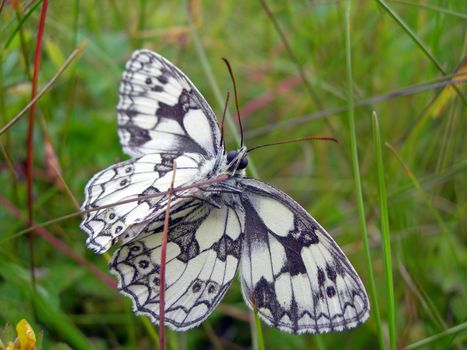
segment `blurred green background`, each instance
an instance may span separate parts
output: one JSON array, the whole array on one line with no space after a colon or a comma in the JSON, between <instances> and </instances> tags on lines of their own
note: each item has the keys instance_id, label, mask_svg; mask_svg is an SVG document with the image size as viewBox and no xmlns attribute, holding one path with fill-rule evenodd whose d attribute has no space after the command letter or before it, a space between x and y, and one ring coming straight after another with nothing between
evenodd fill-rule
<instances>
[{"instance_id":1,"label":"blurred green background","mask_svg":"<svg viewBox=\"0 0 467 350\"><path fill-rule=\"evenodd\" d=\"M247 147L315 134L337 137L339 144L318 141L265 148L252 153L250 160L259 178L280 187L304 206L332 235L346 253L370 292L372 270L381 323L376 320L374 302L370 320L356 329L338 334L293 336L262 325L266 349L378 349L384 337L384 348L462 349L467 344L466 262L467 203L466 94L465 84L467 37L467 2L439 0L382 1L350 1L350 33L346 24L346 1L193 1L189 2L109 0L50 0L46 16L39 74L38 91L57 73L74 49L82 50L37 103L34 142L33 209L35 223L43 223L77 211L83 199L83 187L93 174L126 157L121 150L116 131L116 108L120 75L133 50L144 47L164 55L189 76L220 117L227 89L231 91L231 81L221 57L228 58L235 72ZM25 167L27 154L28 113L1 135L0 184L0 338L4 343L15 338L14 326L24 317L33 326L42 349L146 349L158 347L157 329L145 318L133 316L130 302L113 289L105 258L85 249L85 234L79 230L79 215L47 225L37 231L30 248L27 227L28 210ZM4 126L30 101L33 66L42 1L9 1L0 1L0 127ZM169 349L255 349L258 332L248 322L249 313L241 298L239 282L235 280L221 306L199 327L184 333L167 332ZM373 110L379 117L388 209L394 283L394 311L390 306L391 294L386 281L381 223L380 194L372 119ZM353 168L349 116L349 86L353 92L356 143L372 264L366 260ZM226 138L229 149L238 147L238 124L227 123ZM31 247L35 259L35 289L31 279ZM346 57L352 56L351 81ZM388 325L395 324L395 332L391 337ZM457 80L456 88L443 86ZM229 110L235 115L232 99ZM346 36L352 44L346 48Z\"/></svg>"}]
</instances>

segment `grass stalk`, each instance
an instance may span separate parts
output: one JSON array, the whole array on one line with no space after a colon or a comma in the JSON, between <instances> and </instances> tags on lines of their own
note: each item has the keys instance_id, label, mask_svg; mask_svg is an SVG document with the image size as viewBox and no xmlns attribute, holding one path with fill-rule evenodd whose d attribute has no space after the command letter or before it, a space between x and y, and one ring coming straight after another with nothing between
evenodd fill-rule
<instances>
[{"instance_id":1,"label":"grass stalk","mask_svg":"<svg viewBox=\"0 0 467 350\"><path fill-rule=\"evenodd\" d=\"M125 204L142 200L154 198L166 195L170 192L167 191L164 191L149 195L143 196L139 196L116 202L91 208L86 210L82 210L74 212L46 221L36 224L21 231L16 233L8 238L4 240L0 240L0 244L7 240L12 238L16 238L24 234L32 231L38 228L46 226L74 217L88 213ZM228 176L224 174L208 180L196 182L190 185L177 187L173 189L174 193L188 189L195 188L201 186L220 182L224 181Z\"/></svg>"},{"instance_id":2,"label":"grass stalk","mask_svg":"<svg viewBox=\"0 0 467 350\"><path fill-rule=\"evenodd\" d=\"M439 340L451 335L454 336L459 333L464 331L467 330L467 322L465 322L460 324L435 335L429 337L416 342L409 345L404 348L406 350L410 350L422 348L431 348L429 345L433 344Z\"/></svg>"},{"instance_id":3,"label":"grass stalk","mask_svg":"<svg viewBox=\"0 0 467 350\"><path fill-rule=\"evenodd\" d=\"M143 0L140 0L139 3L138 20L136 34L136 44L140 47L144 47L144 35L142 35L143 30L144 32L145 26L145 20L147 15L146 10L147 1Z\"/></svg>"},{"instance_id":4,"label":"grass stalk","mask_svg":"<svg viewBox=\"0 0 467 350\"><path fill-rule=\"evenodd\" d=\"M79 21L80 7L80 0L75 0L74 2L73 15L73 48L76 48L78 44Z\"/></svg>"},{"instance_id":5,"label":"grass stalk","mask_svg":"<svg viewBox=\"0 0 467 350\"><path fill-rule=\"evenodd\" d=\"M165 280L166 266L167 244L169 227L170 217L170 211L171 203L173 192L176 173L176 163L174 160L173 165L173 170L170 186L168 190L167 206L165 214L163 230L162 235L161 252L160 263L160 280L159 297L159 331L160 349L165 350L165 292Z\"/></svg>"},{"instance_id":6,"label":"grass stalk","mask_svg":"<svg viewBox=\"0 0 467 350\"><path fill-rule=\"evenodd\" d=\"M148 317L141 317L141 321L147 333L151 339L154 344L156 345L156 349L160 349L160 340L156 331L153 325Z\"/></svg>"},{"instance_id":7,"label":"grass stalk","mask_svg":"<svg viewBox=\"0 0 467 350\"><path fill-rule=\"evenodd\" d=\"M221 92L216 80L213 74L205 52L202 44L192 20L191 15L189 9L188 1L185 1L185 5L190 31L195 47L204 70L213 91L219 107L219 110L223 110L224 106L224 99ZM226 115L226 119L228 124L229 129L234 138L236 143L240 145L241 138L237 130L237 127L235 123L231 114L227 111ZM251 159L249 159L248 168L249 173L250 172L251 176L256 178L259 177L258 172Z\"/></svg>"},{"instance_id":8,"label":"grass stalk","mask_svg":"<svg viewBox=\"0 0 467 350\"><path fill-rule=\"evenodd\" d=\"M298 58L292 49L288 39L266 2L266 0L260 0L262 7L272 23L282 42L294 64L301 78L302 82L313 101L315 105L318 109L322 109L322 104L320 100L307 78L304 70L300 63Z\"/></svg>"},{"instance_id":9,"label":"grass stalk","mask_svg":"<svg viewBox=\"0 0 467 350\"><path fill-rule=\"evenodd\" d=\"M385 349L385 345L379 309L374 276L372 266L372 262L366 225L364 204L361 184L356 136L354 112L353 83L352 72L350 26L351 0L347 0L345 4L345 45L346 67L346 77L348 104L348 118L353 174L355 185L360 226L363 244L365 253L366 263L368 270L370 298L374 312L378 339L380 349Z\"/></svg>"},{"instance_id":10,"label":"grass stalk","mask_svg":"<svg viewBox=\"0 0 467 350\"><path fill-rule=\"evenodd\" d=\"M34 221L33 210L33 182L34 139L34 125L36 104L34 102L29 110L27 144L26 174L27 192L28 220L28 226L32 226ZM35 51L34 56L34 64L32 85L31 92L31 99L35 98L37 91L38 77L40 64L40 60L42 49L43 36L45 25L45 21L47 13L48 0L43 0L41 11ZM34 232L29 233L29 243L30 265L32 281L33 286L35 287L35 275L34 271L35 267L34 254Z\"/></svg>"},{"instance_id":11,"label":"grass stalk","mask_svg":"<svg viewBox=\"0 0 467 350\"><path fill-rule=\"evenodd\" d=\"M42 2L44 0L39 0L32 5L23 17L22 16L16 27L8 38L5 42L4 48L7 49L24 23Z\"/></svg>"},{"instance_id":12,"label":"grass stalk","mask_svg":"<svg viewBox=\"0 0 467 350\"><path fill-rule=\"evenodd\" d=\"M389 337L389 346L391 350L396 350L395 309L393 279L390 236L389 223L386 188L385 181L385 174L382 156L382 149L381 136L377 114L373 112L372 120L374 141L375 151L376 155L378 183L381 221L381 230L383 238L383 254L385 269L385 278L386 282L387 298Z\"/></svg>"},{"instance_id":13,"label":"grass stalk","mask_svg":"<svg viewBox=\"0 0 467 350\"><path fill-rule=\"evenodd\" d=\"M464 20L467 20L467 14L463 13L456 12L448 9L437 6L422 3L410 1L400 0L392 0L393 3L397 3L399 4L411 6L419 8L433 11L457 17Z\"/></svg>"},{"instance_id":14,"label":"grass stalk","mask_svg":"<svg viewBox=\"0 0 467 350\"><path fill-rule=\"evenodd\" d=\"M419 181L412 171L404 161L397 151L393 146L386 142L385 145L395 156L401 164L412 183L414 187L417 191L419 195L426 205L438 223L441 230L447 241L451 251L453 254L453 258L456 259L457 263L460 264L461 259L458 254L456 249L456 245L452 236L448 228L444 222L438 210L434 207Z\"/></svg>"},{"instance_id":15,"label":"grass stalk","mask_svg":"<svg viewBox=\"0 0 467 350\"><path fill-rule=\"evenodd\" d=\"M395 11L387 4L385 0L376 0L381 6L401 27L409 36L421 50L425 55L436 67L444 76L448 74L442 66L440 62L437 60L424 43L418 36L399 15L396 11ZM459 96L462 100L465 105L467 102L464 96L457 86L453 85L454 88Z\"/></svg>"},{"instance_id":16,"label":"grass stalk","mask_svg":"<svg viewBox=\"0 0 467 350\"><path fill-rule=\"evenodd\" d=\"M79 265L85 267L103 283L112 288L116 288L116 283L110 276L103 272L95 265L88 261L82 256L77 253L71 248L44 228L36 225L34 231L44 239L54 246L58 250L62 252L71 259L75 261ZM21 211L4 197L0 195L0 204L10 212L13 216L22 221L24 218ZM1 246L6 240L2 240L0 243Z\"/></svg>"},{"instance_id":17,"label":"grass stalk","mask_svg":"<svg viewBox=\"0 0 467 350\"><path fill-rule=\"evenodd\" d=\"M76 57L82 50L82 48L73 51L71 55L68 58L63 65L58 71L41 90L41 91L34 96L26 106L5 125L0 129L0 136L5 132L11 127L39 100L51 87L55 82L62 74L65 70Z\"/></svg>"},{"instance_id":18,"label":"grass stalk","mask_svg":"<svg viewBox=\"0 0 467 350\"><path fill-rule=\"evenodd\" d=\"M254 311L255 325L257 348L259 350L265 350L264 337L263 335L261 322L257 311L255 307Z\"/></svg>"}]
</instances>

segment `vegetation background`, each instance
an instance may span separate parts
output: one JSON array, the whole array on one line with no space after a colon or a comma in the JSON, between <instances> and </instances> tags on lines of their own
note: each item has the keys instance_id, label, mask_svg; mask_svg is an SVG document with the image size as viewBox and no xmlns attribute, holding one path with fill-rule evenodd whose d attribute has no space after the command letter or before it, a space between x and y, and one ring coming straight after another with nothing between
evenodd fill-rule
<instances>
[{"instance_id":1,"label":"vegetation background","mask_svg":"<svg viewBox=\"0 0 467 350\"><path fill-rule=\"evenodd\" d=\"M313 135L335 136L341 143L311 142L265 148L252 153L250 173L284 190L304 206L332 234L359 272L372 299L372 318L359 328L339 334L293 336L262 325L262 334L247 322L250 315L241 298L239 283L235 280L221 306L200 327L181 334L168 331L168 349L242 349L264 347L268 349L362 349L393 348L460 349L467 345L466 261L467 203L466 95L467 1L428 0L388 1L236 1L200 2L85 0L50 1L45 13L46 1L0 1L0 153L0 338L4 343L15 338L14 326L25 317L36 332L39 349L158 349L157 328L131 312L130 302L116 291L108 272L106 256L97 256L85 248L85 234L79 230L79 215L47 224L79 209L85 184L93 174L124 158L116 133L116 108L120 75L133 50L144 47L158 52L182 68L221 116L226 92L232 84L221 56L230 59L237 82L246 144L251 147L275 141ZM30 101L36 72L38 93L58 71L62 73L37 102L32 125L30 109L9 127L4 128ZM226 129L229 148L238 147L238 125L232 120ZM35 223L45 223L31 233L23 231L30 225L29 210ZM63 65L76 48L80 50L64 70ZM380 134L376 131L373 110L378 117ZM27 171L28 158L33 160L33 173ZM40 42L40 63L34 61ZM36 281L31 279L32 255ZM28 180L32 181L32 193L28 198ZM28 145L28 131L34 136Z\"/></svg>"}]
</instances>

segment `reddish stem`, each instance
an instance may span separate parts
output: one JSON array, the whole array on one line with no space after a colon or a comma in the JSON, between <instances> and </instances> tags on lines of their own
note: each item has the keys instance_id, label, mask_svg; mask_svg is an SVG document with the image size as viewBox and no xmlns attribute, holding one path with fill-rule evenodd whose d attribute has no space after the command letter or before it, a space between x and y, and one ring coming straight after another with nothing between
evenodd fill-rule
<instances>
[{"instance_id":1,"label":"reddish stem","mask_svg":"<svg viewBox=\"0 0 467 350\"><path fill-rule=\"evenodd\" d=\"M163 232L162 235L161 250L160 273L160 281L159 304L159 327L160 349L165 350L165 283L166 261L167 244L168 236L168 230L170 215L170 210L172 195L174 191L174 184L176 172L176 163L174 160L173 167L173 173L170 186L168 192L167 206L165 215Z\"/></svg>"},{"instance_id":2,"label":"reddish stem","mask_svg":"<svg viewBox=\"0 0 467 350\"><path fill-rule=\"evenodd\" d=\"M27 194L28 216L28 225L29 227L33 225L33 170L34 147L33 141L34 129L35 110L36 105L35 103L31 105L29 112L27 146L26 179L27 177ZM45 22L48 4L48 0L43 0L38 31L34 56L34 67L32 84L31 99L32 99L36 96L39 70L40 60ZM34 232L29 233L29 245L30 257L31 275L33 284L35 287L35 279L34 268L35 264L34 259Z\"/></svg>"}]
</instances>

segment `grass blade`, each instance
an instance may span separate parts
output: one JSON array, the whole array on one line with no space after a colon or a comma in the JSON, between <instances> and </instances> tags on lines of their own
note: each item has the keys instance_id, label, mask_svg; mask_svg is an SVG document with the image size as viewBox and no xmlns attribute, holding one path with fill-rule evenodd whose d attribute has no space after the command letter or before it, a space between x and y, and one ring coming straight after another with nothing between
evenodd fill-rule
<instances>
[{"instance_id":1,"label":"grass blade","mask_svg":"<svg viewBox=\"0 0 467 350\"><path fill-rule=\"evenodd\" d=\"M42 2L44 0L39 0L31 6L31 7L27 12L20 20L18 24L14 30L5 42L4 49L7 49L19 31L23 24L35 10Z\"/></svg>"},{"instance_id":2,"label":"grass blade","mask_svg":"<svg viewBox=\"0 0 467 350\"><path fill-rule=\"evenodd\" d=\"M457 263L461 265L461 259L458 255L456 248L456 244L453 237L450 232L437 209L434 207L419 181L412 171L404 161L396 150L393 146L386 142L385 146L392 152L403 167L407 175L411 181L414 187L428 208L431 212L438 223L440 228L446 239L453 254L453 258L456 259Z\"/></svg>"},{"instance_id":3,"label":"grass blade","mask_svg":"<svg viewBox=\"0 0 467 350\"><path fill-rule=\"evenodd\" d=\"M430 10L449 15L454 16L460 18L464 20L467 20L467 14L457 12L444 8L427 4L415 2L411 2L402 0L392 0L393 3L397 3L405 5L417 7L423 9Z\"/></svg>"},{"instance_id":4,"label":"grass blade","mask_svg":"<svg viewBox=\"0 0 467 350\"><path fill-rule=\"evenodd\" d=\"M447 330L432 336L411 344L405 347L404 349L409 350L411 350L421 348L429 348L427 346L437 341L450 335L455 335L466 330L467 330L467 322L463 323L448 329Z\"/></svg>"},{"instance_id":5,"label":"grass blade","mask_svg":"<svg viewBox=\"0 0 467 350\"><path fill-rule=\"evenodd\" d=\"M395 310L394 294L393 281L391 249L389 227L389 223L386 188L384 174L385 176L382 154L381 136L377 114L374 111L372 118L375 151L376 155L379 193L381 222L381 230L383 237L383 250L385 269L385 274L387 294L388 315L389 337L390 350L396 350Z\"/></svg>"},{"instance_id":6,"label":"grass blade","mask_svg":"<svg viewBox=\"0 0 467 350\"><path fill-rule=\"evenodd\" d=\"M444 69L441 64L433 55L428 48L417 35L398 14L398 13L393 10L384 0L377 0L378 2L383 8L402 28L412 39L427 57L437 68L443 75L447 75L447 73ZM458 89L456 85L453 85L460 98L463 100L464 104L467 104L467 102L462 92Z\"/></svg>"},{"instance_id":7,"label":"grass blade","mask_svg":"<svg viewBox=\"0 0 467 350\"><path fill-rule=\"evenodd\" d=\"M261 322L257 311L255 307L254 312L255 322L256 338L257 342L258 350L265 350L264 338L263 335L261 323Z\"/></svg>"},{"instance_id":8,"label":"grass blade","mask_svg":"<svg viewBox=\"0 0 467 350\"><path fill-rule=\"evenodd\" d=\"M51 87L55 82L62 74L64 71L76 57L84 49L80 48L79 49L75 49L55 75L49 81L41 90L40 92L36 94L24 108L4 126L0 130L0 136L5 132L12 126L35 104Z\"/></svg>"},{"instance_id":9,"label":"grass blade","mask_svg":"<svg viewBox=\"0 0 467 350\"><path fill-rule=\"evenodd\" d=\"M191 34L195 47L204 70L210 84L212 88L218 104L220 110L223 110L224 102L220 89L215 79L206 56L205 52L200 39L198 35L195 27L192 21L191 16L189 9L188 1L185 1L185 6ZM241 138L237 130L237 128L231 114L227 110L226 117L230 131L234 137L237 144L240 144L240 140ZM253 163L251 159L249 159L248 168L252 176L256 178L259 177L257 170Z\"/></svg>"},{"instance_id":10,"label":"grass blade","mask_svg":"<svg viewBox=\"0 0 467 350\"><path fill-rule=\"evenodd\" d=\"M380 349L385 349L384 339L380 316L379 308L377 299L376 286L372 266L372 262L366 225L365 214L360 176L356 136L354 114L353 86L351 52L350 21L351 0L347 0L345 6L345 27L346 69L348 105L348 118L353 172L359 217L359 220L368 271L370 298L374 312L377 329L378 340Z\"/></svg>"}]
</instances>

